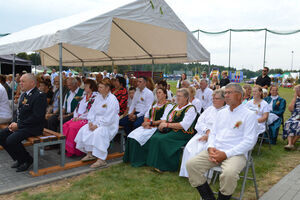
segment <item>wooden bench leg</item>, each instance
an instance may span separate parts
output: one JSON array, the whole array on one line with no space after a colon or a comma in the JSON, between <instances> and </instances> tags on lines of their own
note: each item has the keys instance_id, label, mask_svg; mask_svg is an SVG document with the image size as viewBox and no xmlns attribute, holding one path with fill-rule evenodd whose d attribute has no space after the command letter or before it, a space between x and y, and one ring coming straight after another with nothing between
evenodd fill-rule
<instances>
[{"instance_id":1,"label":"wooden bench leg","mask_svg":"<svg viewBox=\"0 0 300 200\"><path fill-rule=\"evenodd\" d=\"M60 146L61 156L61 162L60 164L63 168L65 165L65 140L61 140Z\"/></svg>"},{"instance_id":2,"label":"wooden bench leg","mask_svg":"<svg viewBox=\"0 0 300 200\"><path fill-rule=\"evenodd\" d=\"M38 144L34 144L33 147L33 170L36 174L38 171L38 158L39 154L38 149L39 151L39 146Z\"/></svg>"}]
</instances>

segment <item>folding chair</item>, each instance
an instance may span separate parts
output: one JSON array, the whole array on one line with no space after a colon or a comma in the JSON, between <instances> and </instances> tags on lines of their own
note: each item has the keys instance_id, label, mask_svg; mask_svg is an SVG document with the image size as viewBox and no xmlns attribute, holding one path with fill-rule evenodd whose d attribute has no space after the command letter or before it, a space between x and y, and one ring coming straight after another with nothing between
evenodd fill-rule
<instances>
[{"instance_id":1,"label":"folding chair","mask_svg":"<svg viewBox=\"0 0 300 200\"><path fill-rule=\"evenodd\" d=\"M265 132L259 134L258 137L258 143L259 145L257 155L261 154L260 153L261 147L264 140L268 140L269 145L269 149L271 149L271 144L270 135L269 128L266 122L265 124L266 128ZM266 133L266 137L265 135Z\"/></svg>"},{"instance_id":2,"label":"folding chair","mask_svg":"<svg viewBox=\"0 0 300 200\"><path fill-rule=\"evenodd\" d=\"M257 185L256 181L256 177L254 165L253 159L251 155L252 154L252 150L248 152L248 157L247 159L245 168L243 169L241 173L244 172L244 174L242 177L240 174L240 178L242 178L242 186L240 194L239 198L233 197L230 198L234 199L242 200L244 194L246 182L246 180L252 180L254 184L256 194L256 198L259 199L259 194ZM212 184L215 184L217 178L222 172L222 168L219 166L215 167L214 167L209 170L208 174L210 174L210 171L212 171L212 173L216 172L214 178L212 182ZM253 170L252 171L252 176L254 177L248 177L249 169ZM216 194L217 194L217 192L213 192Z\"/></svg>"}]
</instances>

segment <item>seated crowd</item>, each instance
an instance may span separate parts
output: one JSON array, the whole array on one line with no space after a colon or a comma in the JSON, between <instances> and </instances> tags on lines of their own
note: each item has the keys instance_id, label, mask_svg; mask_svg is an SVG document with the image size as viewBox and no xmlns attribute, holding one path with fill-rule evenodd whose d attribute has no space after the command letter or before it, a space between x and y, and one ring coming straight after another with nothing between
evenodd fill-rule
<instances>
[{"instance_id":1,"label":"seated crowd","mask_svg":"<svg viewBox=\"0 0 300 200\"><path fill-rule=\"evenodd\" d=\"M257 85L252 87L246 84L242 87L235 83L230 83L226 73L222 73L222 78L220 82L215 77L211 83L204 72L202 79L196 78L191 85L184 73L178 82L176 95L173 95L167 82L163 80L154 85L152 78L141 77L135 78L132 74L129 80L127 76L120 75L115 71L110 76L106 73L100 74L95 77L68 77L64 75L62 79L63 90L61 95L59 89L60 81L54 69L51 75L41 75L37 77L36 87L44 94L48 105L46 110L44 127L56 131L60 130L60 108L59 103L61 97L63 100L63 133L66 137L66 156L84 156L81 161L97 160L90 167L94 168L104 166L110 143L116 135L120 126L124 129L127 136L123 161L130 164L134 167L149 166L160 173L167 171L176 171L180 169L179 176L188 177L192 186L196 188L204 199L212 199L213 194L206 181L205 174L207 170L215 166L221 166L223 171L220 177L220 188L219 195L220 199L229 199L233 193L237 184L238 176L245 166L248 153L256 143L259 134L265 134L267 126L270 134L270 143L276 145L279 129L283 121L283 114L287 103L278 93L278 87L271 85L268 96L264 97L263 88ZM295 95L288 108L292 113L292 117L285 122L283 137L289 139L285 149L293 149L295 143L300 137L299 119L300 113L300 85L295 87ZM10 94L6 87L11 87L9 82L4 85L1 80L0 89L0 123L6 123L11 121L13 117L8 103ZM16 78L16 94L13 103L18 104L25 90L20 89L19 79L27 74ZM4 136L0 134L0 144L6 146Z\"/></svg>"}]
</instances>

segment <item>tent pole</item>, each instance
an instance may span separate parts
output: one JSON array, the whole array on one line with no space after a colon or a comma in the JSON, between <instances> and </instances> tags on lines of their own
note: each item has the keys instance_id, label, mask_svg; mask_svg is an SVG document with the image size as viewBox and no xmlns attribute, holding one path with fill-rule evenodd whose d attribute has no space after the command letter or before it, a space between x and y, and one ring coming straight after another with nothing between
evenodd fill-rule
<instances>
[{"instance_id":1,"label":"tent pole","mask_svg":"<svg viewBox=\"0 0 300 200\"><path fill-rule=\"evenodd\" d=\"M60 102L59 100L60 114L60 132L62 135L63 131L63 109L62 111L63 107L62 109L63 101L63 94L62 90L63 86L62 73L62 43L59 43L59 77L60 81L59 90L60 94L59 92L60 99L59 97ZM60 153L65 153L63 152L62 152Z\"/></svg>"},{"instance_id":2,"label":"tent pole","mask_svg":"<svg viewBox=\"0 0 300 200\"><path fill-rule=\"evenodd\" d=\"M15 88L15 54L13 54L13 58L12 73L13 78L12 76L12 83L13 81L12 86L12 113L14 113L14 98L15 94L14 96Z\"/></svg>"},{"instance_id":3,"label":"tent pole","mask_svg":"<svg viewBox=\"0 0 300 200\"><path fill-rule=\"evenodd\" d=\"M1 73L1 61L0 63L0 75Z\"/></svg>"},{"instance_id":4,"label":"tent pole","mask_svg":"<svg viewBox=\"0 0 300 200\"><path fill-rule=\"evenodd\" d=\"M230 72L231 57L231 28L229 31L229 54L228 67L230 69L228 69Z\"/></svg>"},{"instance_id":5,"label":"tent pole","mask_svg":"<svg viewBox=\"0 0 300 200\"><path fill-rule=\"evenodd\" d=\"M265 66L266 60L265 62L266 54L266 49L267 35L267 29L265 29L265 35L264 48L264 54L263 63L263 67L265 67Z\"/></svg>"},{"instance_id":6,"label":"tent pole","mask_svg":"<svg viewBox=\"0 0 300 200\"><path fill-rule=\"evenodd\" d=\"M198 29L197 36L199 42L199 31Z\"/></svg>"},{"instance_id":7,"label":"tent pole","mask_svg":"<svg viewBox=\"0 0 300 200\"><path fill-rule=\"evenodd\" d=\"M208 77L210 77L210 59L208 62ZM210 80L209 78L209 83L207 84L210 84Z\"/></svg>"}]
</instances>

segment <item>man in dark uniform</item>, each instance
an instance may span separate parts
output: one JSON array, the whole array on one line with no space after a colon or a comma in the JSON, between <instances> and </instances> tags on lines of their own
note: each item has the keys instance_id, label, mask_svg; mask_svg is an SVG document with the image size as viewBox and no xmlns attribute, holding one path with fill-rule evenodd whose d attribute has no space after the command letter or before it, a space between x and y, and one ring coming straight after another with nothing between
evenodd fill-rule
<instances>
[{"instance_id":1,"label":"man in dark uniform","mask_svg":"<svg viewBox=\"0 0 300 200\"><path fill-rule=\"evenodd\" d=\"M266 89L268 89L268 88L271 84L271 79L268 75L269 69L268 67L264 67L262 71L262 75L258 76L258 78L256 80L255 84L260 85L262 87Z\"/></svg>"},{"instance_id":2,"label":"man in dark uniform","mask_svg":"<svg viewBox=\"0 0 300 200\"><path fill-rule=\"evenodd\" d=\"M46 95L38 90L36 87L36 79L34 75L30 74L24 74L20 79L20 87L23 93L20 98L17 114L17 121L12 123L5 129L0 132L0 143L12 158L15 162L12 166L12 168L17 168L17 172L25 171L33 164L33 159L23 146L22 141L28 138L28 137L41 135L44 127L44 120L47 104Z\"/></svg>"}]
</instances>

